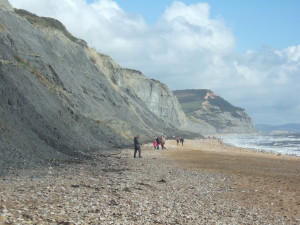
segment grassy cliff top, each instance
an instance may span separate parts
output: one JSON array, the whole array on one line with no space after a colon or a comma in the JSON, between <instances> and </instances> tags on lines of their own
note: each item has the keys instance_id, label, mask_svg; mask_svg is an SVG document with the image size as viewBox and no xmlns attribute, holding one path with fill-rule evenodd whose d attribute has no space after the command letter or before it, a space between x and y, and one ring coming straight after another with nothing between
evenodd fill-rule
<instances>
[{"instance_id":1,"label":"grassy cliff top","mask_svg":"<svg viewBox=\"0 0 300 225\"><path fill-rule=\"evenodd\" d=\"M34 25L40 26L42 27L46 27L54 29L61 31L64 35L72 41L75 42L84 42L84 41L75 37L69 32L67 30L65 26L59 21L53 18L47 17L40 17L34 14L22 9L14 9L14 12L26 19L29 22Z\"/></svg>"},{"instance_id":2,"label":"grassy cliff top","mask_svg":"<svg viewBox=\"0 0 300 225\"><path fill-rule=\"evenodd\" d=\"M234 115L238 117L240 117L235 113L238 111L244 111L244 109L234 106L225 100L221 97L215 94L210 90L206 89L192 89L190 90L179 90L173 91L174 94L177 98L181 105L184 112L188 114L188 115L193 114L194 111L201 110L203 106L202 104L204 103L208 103L212 106L216 107L223 112L229 112Z\"/></svg>"}]
</instances>

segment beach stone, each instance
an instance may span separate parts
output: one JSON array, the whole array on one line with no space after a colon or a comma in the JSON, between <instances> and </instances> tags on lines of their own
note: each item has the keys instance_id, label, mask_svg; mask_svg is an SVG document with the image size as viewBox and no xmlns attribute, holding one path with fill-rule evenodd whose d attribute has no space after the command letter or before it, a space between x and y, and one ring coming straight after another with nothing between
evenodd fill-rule
<instances>
[{"instance_id":1,"label":"beach stone","mask_svg":"<svg viewBox=\"0 0 300 225\"><path fill-rule=\"evenodd\" d=\"M272 195L277 194L283 197L288 196L283 184L279 190L277 186L281 183L276 180L276 190L272 193L272 188L262 190L260 184L266 181L257 176L252 187L250 182L243 187L247 174L238 174L222 171L198 169L190 164L175 160L168 154L177 153L184 150L174 148L174 152L164 153L152 150L144 150L144 161L132 159L132 150L126 149L121 151L117 158L111 157L104 162L99 159L103 156L95 154L94 165L89 162L78 164L52 167L52 175L45 173L50 168L45 168L38 171L28 171L20 172L19 176L10 176L0 182L1 217L4 222L27 224L62 224L66 223L75 224L174 224L276 224L299 224L299 213L289 214L292 208L277 210L275 201L267 198L268 193ZM201 147L201 157L209 156L214 143L210 142L205 153ZM258 199L265 198L269 200L259 204L255 193L259 193ZM221 156L225 154L226 149L223 145L219 151ZM185 154L190 155L195 149L191 151L185 148ZM228 157L232 156L233 152L228 152ZM32 172L36 178L32 180ZM248 197L242 200L238 197ZM271 176L265 176L268 180ZM122 170L122 173L115 172ZM214 152L214 157L218 156ZM215 162L219 162L217 157ZM157 182L163 180L167 182ZM273 180L269 180L268 184Z\"/></svg>"}]
</instances>

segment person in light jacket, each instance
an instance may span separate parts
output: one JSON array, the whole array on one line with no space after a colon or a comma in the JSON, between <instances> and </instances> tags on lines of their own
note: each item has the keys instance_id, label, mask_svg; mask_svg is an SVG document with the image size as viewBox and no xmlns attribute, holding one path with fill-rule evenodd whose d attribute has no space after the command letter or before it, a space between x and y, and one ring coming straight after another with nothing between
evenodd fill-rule
<instances>
[{"instance_id":1,"label":"person in light jacket","mask_svg":"<svg viewBox=\"0 0 300 225\"><path fill-rule=\"evenodd\" d=\"M165 146L165 140L164 136L161 136L161 142L162 150L165 149L166 149Z\"/></svg>"}]
</instances>

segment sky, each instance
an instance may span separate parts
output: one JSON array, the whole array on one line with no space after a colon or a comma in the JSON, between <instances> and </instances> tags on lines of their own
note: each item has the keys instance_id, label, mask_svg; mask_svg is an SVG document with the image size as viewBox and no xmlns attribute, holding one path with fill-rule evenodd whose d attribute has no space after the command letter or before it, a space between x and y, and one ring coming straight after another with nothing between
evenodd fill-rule
<instances>
[{"instance_id":1,"label":"sky","mask_svg":"<svg viewBox=\"0 0 300 225\"><path fill-rule=\"evenodd\" d=\"M249 1L233 0L208 0L204 1L194 0L153 0L149 1L131 0L9 0L13 7L25 9L38 15L56 18L61 21L74 36L84 39L89 45L100 53L108 55L123 67L139 70L149 78L159 80L167 85L171 90L192 89L210 89L235 106L243 108L256 124L267 124L276 125L288 123L300 123L300 31L299 27L300 15L300 0L253 0Z\"/></svg>"}]
</instances>

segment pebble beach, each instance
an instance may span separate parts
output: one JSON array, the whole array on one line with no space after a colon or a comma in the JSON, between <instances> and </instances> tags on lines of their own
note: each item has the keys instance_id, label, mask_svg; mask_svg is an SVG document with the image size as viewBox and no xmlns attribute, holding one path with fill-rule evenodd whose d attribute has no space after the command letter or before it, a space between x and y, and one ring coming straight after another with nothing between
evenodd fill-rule
<instances>
[{"instance_id":1,"label":"pebble beach","mask_svg":"<svg viewBox=\"0 0 300 225\"><path fill-rule=\"evenodd\" d=\"M50 167L18 171L6 176L0 177L0 224L62 224L66 225L79 224L210 224L300 224L300 157L268 154L221 144L216 140L186 140L183 146L177 145L175 140L168 140L166 144L167 150L155 150L150 143L142 146L142 158L133 158L133 149L115 150L105 153L93 153L93 159L84 161L80 163L66 163Z\"/></svg>"}]
</instances>

